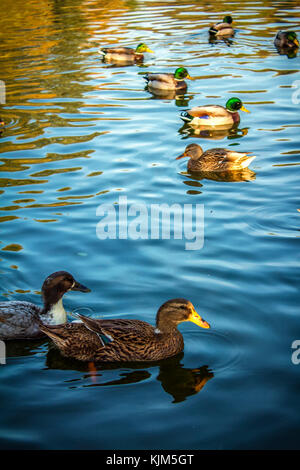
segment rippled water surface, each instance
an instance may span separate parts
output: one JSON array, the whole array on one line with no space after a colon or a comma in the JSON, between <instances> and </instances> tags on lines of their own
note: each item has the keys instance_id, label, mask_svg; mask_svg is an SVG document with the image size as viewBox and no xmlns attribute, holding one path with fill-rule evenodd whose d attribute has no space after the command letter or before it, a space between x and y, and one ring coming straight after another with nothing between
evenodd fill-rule
<instances>
[{"instance_id":1,"label":"rippled water surface","mask_svg":"<svg viewBox=\"0 0 300 470\"><path fill-rule=\"evenodd\" d=\"M0 16L0 77L6 84L6 103L1 105L0 115L6 123L0 138L0 216L1 300L25 299L40 304L39 288L47 274L64 268L93 290L90 294L69 293L63 302L69 311L79 307L90 307L94 316L139 318L153 323L157 308L167 299L180 296L190 299L212 327L208 332L189 322L180 326L186 343L183 355L156 364L107 367L90 370L84 365L65 360L43 340L36 342L12 342L7 345L8 363L0 368L0 448L161 449L297 448L299 444L299 417L300 367L291 362L291 343L299 337L299 171L300 159L298 94L299 58L278 54L272 42L278 29L299 30L299 11L296 1L228 2L224 11L224 2L158 1L12 1L7 2ZM205 204L205 240L202 250L186 251L183 240L99 240L96 235L97 208L101 203L117 204L121 194L131 203ZM236 179L195 177L186 173L186 160L174 160L189 142L197 142L205 149L218 146L253 152L257 157L251 165L250 177ZM241 122L234 132L215 135L191 133L179 118L180 112L191 106L214 103L224 105L229 97L238 95L252 114L241 113ZM186 66L193 78L184 97L155 97L146 90L142 74L146 71L173 71L180 65ZM119 66L102 63L98 51L99 45L122 44L134 47L143 40L156 54L147 54L143 65ZM208 43L207 27L226 13L233 15L237 32L231 43Z\"/></svg>"}]
</instances>

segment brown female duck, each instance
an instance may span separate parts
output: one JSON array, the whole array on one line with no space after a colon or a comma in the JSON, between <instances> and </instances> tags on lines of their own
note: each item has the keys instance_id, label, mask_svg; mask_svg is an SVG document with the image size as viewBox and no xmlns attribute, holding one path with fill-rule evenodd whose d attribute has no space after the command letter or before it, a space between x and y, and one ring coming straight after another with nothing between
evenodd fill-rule
<instances>
[{"instance_id":1,"label":"brown female duck","mask_svg":"<svg viewBox=\"0 0 300 470\"><path fill-rule=\"evenodd\" d=\"M190 158L187 167L189 171L198 172L234 171L243 169L249 166L252 160L256 158L255 156L249 156L250 151L242 153L222 148L214 148L203 152L202 148L197 144L189 144L186 148L183 154L182 154L176 158L179 159L186 157Z\"/></svg>"},{"instance_id":2,"label":"brown female duck","mask_svg":"<svg viewBox=\"0 0 300 470\"><path fill-rule=\"evenodd\" d=\"M156 318L156 327L140 320L120 319L109 320L101 319L94 319L76 314L84 323L71 323L63 325L52 326L40 325L40 329L51 338L64 356L83 361L106 362L151 361L160 360L175 355L183 350L184 345L183 338L177 327L181 322L190 321L204 328L210 328L209 324L199 316L191 302L184 299L179 298L167 301L159 308Z\"/></svg>"}]
</instances>

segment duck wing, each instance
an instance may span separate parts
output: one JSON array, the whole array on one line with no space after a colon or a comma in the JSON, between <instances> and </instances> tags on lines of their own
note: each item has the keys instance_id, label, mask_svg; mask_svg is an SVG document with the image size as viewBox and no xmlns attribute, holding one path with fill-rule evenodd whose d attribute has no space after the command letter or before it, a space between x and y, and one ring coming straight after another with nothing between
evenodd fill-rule
<instances>
[{"instance_id":1,"label":"duck wing","mask_svg":"<svg viewBox=\"0 0 300 470\"><path fill-rule=\"evenodd\" d=\"M218 166L227 165L233 169L245 168L257 157L249 154L252 152L236 152L229 149L217 148L210 149L203 153L202 160L213 160L218 161Z\"/></svg>"},{"instance_id":2,"label":"duck wing","mask_svg":"<svg viewBox=\"0 0 300 470\"><path fill-rule=\"evenodd\" d=\"M11 339L26 338L36 336L40 333L38 322L39 315L43 312L39 307L32 303L24 301L12 301L10 302L0 302L0 338L7 339Z\"/></svg>"},{"instance_id":3,"label":"duck wing","mask_svg":"<svg viewBox=\"0 0 300 470\"><path fill-rule=\"evenodd\" d=\"M86 328L100 335L105 344L109 344L113 341L127 341L130 336L130 341L134 341L134 338L145 339L154 335L154 328L149 324L140 320L117 319L117 320L94 319L80 314L75 315L82 321Z\"/></svg>"},{"instance_id":4,"label":"duck wing","mask_svg":"<svg viewBox=\"0 0 300 470\"><path fill-rule=\"evenodd\" d=\"M131 55L135 53L134 49L127 47L111 47L107 48L103 48L99 50L106 54L110 53L113 54L127 54Z\"/></svg>"},{"instance_id":5,"label":"duck wing","mask_svg":"<svg viewBox=\"0 0 300 470\"><path fill-rule=\"evenodd\" d=\"M217 105L208 105L206 106L202 106L191 108L191 109L187 111L190 116L195 117L206 119L208 119L212 117L226 117L228 116L228 112L224 107Z\"/></svg>"},{"instance_id":6,"label":"duck wing","mask_svg":"<svg viewBox=\"0 0 300 470\"><path fill-rule=\"evenodd\" d=\"M224 29L232 29L232 27L229 23L225 23L222 22L218 23L217 23L212 26L212 30L213 29L217 31L220 31Z\"/></svg>"},{"instance_id":7,"label":"duck wing","mask_svg":"<svg viewBox=\"0 0 300 470\"><path fill-rule=\"evenodd\" d=\"M174 85L174 75L170 73L148 73L143 76L144 78L147 82L151 81L153 82L155 81L168 84L170 85Z\"/></svg>"},{"instance_id":8,"label":"duck wing","mask_svg":"<svg viewBox=\"0 0 300 470\"><path fill-rule=\"evenodd\" d=\"M131 47L104 47L101 49L99 49L99 53L103 55L104 56L108 54L119 55L131 57L134 56L135 52Z\"/></svg>"},{"instance_id":9,"label":"duck wing","mask_svg":"<svg viewBox=\"0 0 300 470\"><path fill-rule=\"evenodd\" d=\"M79 315L82 317L82 323L70 323L58 325L46 325L40 324L40 328L56 345L64 356L84 361L108 362L150 360L162 351L156 346L159 341L156 337L153 326L138 320L96 320ZM109 339L109 343L104 341L104 337Z\"/></svg>"}]
</instances>

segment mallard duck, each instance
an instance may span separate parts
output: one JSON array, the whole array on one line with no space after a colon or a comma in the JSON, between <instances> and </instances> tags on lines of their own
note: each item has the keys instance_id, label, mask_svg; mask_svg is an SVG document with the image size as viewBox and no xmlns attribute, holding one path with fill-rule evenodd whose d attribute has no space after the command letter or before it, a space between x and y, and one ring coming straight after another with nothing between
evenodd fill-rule
<instances>
[{"instance_id":1,"label":"mallard duck","mask_svg":"<svg viewBox=\"0 0 300 470\"><path fill-rule=\"evenodd\" d=\"M297 38L297 34L293 31L279 31L276 36L274 41L274 45L278 48L282 49L287 48L294 48L299 47L299 42Z\"/></svg>"},{"instance_id":2,"label":"mallard duck","mask_svg":"<svg viewBox=\"0 0 300 470\"><path fill-rule=\"evenodd\" d=\"M234 34L234 30L232 26L233 20L231 16L230 15L226 15L223 19L223 21L215 24L210 27L209 32L211 34L215 36L233 36Z\"/></svg>"},{"instance_id":3,"label":"mallard duck","mask_svg":"<svg viewBox=\"0 0 300 470\"><path fill-rule=\"evenodd\" d=\"M185 83L184 78L193 79L189 74L186 68L180 67L175 70L174 74L170 73L147 73L142 77L147 81L147 85L151 88L159 90L170 90L181 91L186 90L187 86L186 81Z\"/></svg>"},{"instance_id":4,"label":"mallard duck","mask_svg":"<svg viewBox=\"0 0 300 470\"><path fill-rule=\"evenodd\" d=\"M143 55L145 52L152 53L154 52L144 43L140 43L135 49L127 47L113 47L103 48L98 51L107 61L133 62L137 61L142 61L144 57Z\"/></svg>"},{"instance_id":5,"label":"mallard duck","mask_svg":"<svg viewBox=\"0 0 300 470\"><path fill-rule=\"evenodd\" d=\"M226 102L225 108L221 106L217 105L210 105L195 107L191 109L181 113L181 119L186 122L193 126L218 127L223 127L232 126L240 121L240 117L238 111L240 110L250 113L243 105L242 101L239 98L233 97Z\"/></svg>"},{"instance_id":6,"label":"mallard duck","mask_svg":"<svg viewBox=\"0 0 300 470\"><path fill-rule=\"evenodd\" d=\"M186 146L184 153L177 157L177 160L188 156L189 160L187 166L189 171L198 172L205 172L230 171L240 170L248 167L252 160L256 158L255 156L248 156L250 152L244 153L236 152L228 149L220 148L216 148L210 149L204 152L199 144L190 144Z\"/></svg>"},{"instance_id":7,"label":"mallard duck","mask_svg":"<svg viewBox=\"0 0 300 470\"><path fill-rule=\"evenodd\" d=\"M32 338L43 336L39 326L41 318L43 323L52 324L59 324L67 322L67 316L63 306L62 299L63 295L70 290L74 291L91 292L88 288L76 281L70 273L63 271L58 271L48 276L42 286L42 295L44 304L43 308L26 301L12 301L0 303L0 339L4 340Z\"/></svg>"},{"instance_id":8,"label":"mallard duck","mask_svg":"<svg viewBox=\"0 0 300 470\"><path fill-rule=\"evenodd\" d=\"M41 330L51 338L64 356L82 361L105 362L148 361L154 361L173 356L183 350L184 345L183 338L177 327L181 322L190 321L203 328L210 328L209 324L199 316L191 302L180 298L167 301L159 308L156 318L156 327L140 320L120 319L92 319L79 314L75 315L84 323L70 323L63 325L52 326L40 325Z\"/></svg>"}]
</instances>

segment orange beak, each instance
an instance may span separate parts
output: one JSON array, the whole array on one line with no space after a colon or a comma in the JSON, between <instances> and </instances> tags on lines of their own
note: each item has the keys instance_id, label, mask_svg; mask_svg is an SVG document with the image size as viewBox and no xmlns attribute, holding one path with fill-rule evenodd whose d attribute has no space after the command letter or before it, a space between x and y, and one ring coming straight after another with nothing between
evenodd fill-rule
<instances>
[{"instance_id":1,"label":"orange beak","mask_svg":"<svg viewBox=\"0 0 300 470\"><path fill-rule=\"evenodd\" d=\"M200 316L195 310L193 307L190 315L188 319L188 321L190 321L203 328L208 329L210 328L210 326L208 322L207 322L203 319Z\"/></svg>"},{"instance_id":2,"label":"orange beak","mask_svg":"<svg viewBox=\"0 0 300 470\"><path fill-rule=\"evenodd\" d=\"M177 157L176 156L176 160L187 157L188 156L184 153L182 154Z\"/></svg>"}]
</instances>

